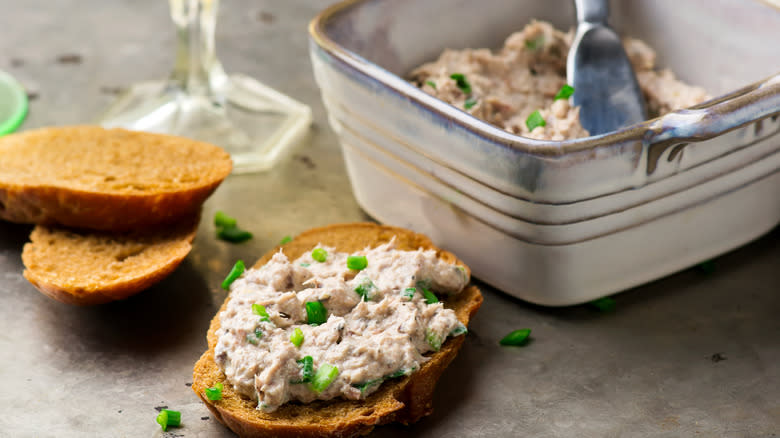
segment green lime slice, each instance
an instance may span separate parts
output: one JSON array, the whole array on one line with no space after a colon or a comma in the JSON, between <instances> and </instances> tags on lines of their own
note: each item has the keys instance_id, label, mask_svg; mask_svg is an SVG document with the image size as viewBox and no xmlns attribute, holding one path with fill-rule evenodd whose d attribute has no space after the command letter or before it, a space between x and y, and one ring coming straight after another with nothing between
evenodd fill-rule
<instances>
[{"instance_id":1,"label":"green lime slice","mask_svg":"<svg viewBox=\"0 0 780 438\"><path fill-rule=\"evenodd\" d=\"M25 118L28 108L28 101L26 93L22 86L12 77L3 71L0 71L0 137L16 130Z\"/></svg>"}]
</instances>

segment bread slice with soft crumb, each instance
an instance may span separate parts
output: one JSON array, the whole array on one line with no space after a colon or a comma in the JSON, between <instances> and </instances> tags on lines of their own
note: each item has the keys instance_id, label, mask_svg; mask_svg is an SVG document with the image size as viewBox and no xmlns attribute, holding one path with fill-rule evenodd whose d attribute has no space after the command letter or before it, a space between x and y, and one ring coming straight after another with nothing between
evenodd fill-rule
<instances>
[{"instance_id":1,"label":"bread slice with soft crumb","mask_svg":"<svg viewBox=\"0 0 780 438\"><path fill-rule=\"evenodd\" d=\"M410 424L431 413L433 392L438 379L460 349L465 337L461 336L448 339L440 350L429 355L429 360L409 376L397 380L385 382L376 392L359 401L339 399L312 402L308 404L288 403L270 414L256 409L256 402L239 395L226 380L225 376L214 360L214 350L217 343L216 331L220 328L219 312L226 308L229 296L213 320L207 333L208 349L194 365L192 388L218 420L242 437L349 437L368 434L375 426L392 422ZM263 266L280 248L291 261L319 244L333 247L338 251L353 252L385 243L395 237L396 248L401 250L434 249L440 259L468 268L452 254L435 247L427 237L401 228L366 223L333 225L304 232L292 241L268 252L256 263L255 267ZM466 326L482 303L482 297L476 286L470 285L458 294L442 299L446 307L454 310L458 319ZM205 396L205 389L223 383L222 400L212 401Z\"/></svg>"},{"instance_id":2,"label":"bread slice with soft crumb","mask_svg":"<svg viewBox=\"0 0 780 438\"><path fill-rule=\"evenodd\" d=\"M22 259L26 269L22 275L40 291L51 298L70 304L81 305L93 305L126 298L151 286L169 275L183 260L191 249L198 225L198 216L194 216L175 224L144 231L122 232L102 232L50 227L38 225L32 231L29 242L23 248Z\"/></svg>"},{"instance_id":3,"label":"bread slice with soft crumb","mask_svg":"<svg viewBox=\"0 0 780 438\"><path fill-rule=\"evenodd\" d=\"M231 172L232 164L229 154L217 146L180 137L90 126L44 128L0 137L0 218L13 222L63 226L88 229L120 231L173 223L198 213L203 202Z\"/></svg>"}]
</instances>

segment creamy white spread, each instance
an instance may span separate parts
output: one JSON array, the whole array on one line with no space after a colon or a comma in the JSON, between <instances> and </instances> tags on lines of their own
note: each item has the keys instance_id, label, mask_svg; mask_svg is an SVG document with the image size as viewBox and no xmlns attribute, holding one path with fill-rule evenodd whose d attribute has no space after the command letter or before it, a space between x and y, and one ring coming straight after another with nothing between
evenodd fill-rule
<instances>
[{"instance_id":1,"label":"creamy white spread","mask_svg":"<svg viewBox=\"0 0 780 438\"><path fill-rule=\"evenodd\" d=\"M436 61L422 65L411 73L411 79L426 92L509 132L531 138L557 141L589 136L579 121L579 108L572 105L569 99L553 99L566 82L566 58L574 36L573 31L561 32L547 22L535 21L508 37L503 48L496 52L485 49L445 50ZM625 38L623 43L633 66L651 118L678 109L689 107L709 99L704 89L688 85L678 80L669 69L656 70L656 52L639 39ZM530 130L526 124L527 117L538 110L547 124ZM451 78L451 74L463 74L470 87L469 94Z\"/></svg>"},{"instance_id":2,"label":"creamy white spread","mask_svg":"<svg viewBox=\"0 0 780 438\"><path fill-rule=\"evenodd\" d=\"M257 401L259 409L269 413L288 401L308 402L335 398L360 399L377 390L383 381L410 374L428 360L424 354L438 349L448 336L462 335L466 330L452 311L430 297L432 293L451 294L460 292L470 281L464 268L438 260L434 250L400 251L393 242L352 254L337 252L331 247L317 246L327 253L324 261L314 260L311 251L291 262L280 250L265 266L247 271L230 285L230 302L219 316L221 325L214 356L230 383L240 393ZM312 372L336 366L337 376L320 391L305 375L305 357L310 357ZM306 302L321 302L327 311L327 321L319 325L307 324ZM358 272L347 268L347 258L351 255L366 256L367 266ZM303 341L298 347L290 340L298 328L303 333ZM264 318L253 309L253 305L263 306Z\"/></svg>"}]
</instances>

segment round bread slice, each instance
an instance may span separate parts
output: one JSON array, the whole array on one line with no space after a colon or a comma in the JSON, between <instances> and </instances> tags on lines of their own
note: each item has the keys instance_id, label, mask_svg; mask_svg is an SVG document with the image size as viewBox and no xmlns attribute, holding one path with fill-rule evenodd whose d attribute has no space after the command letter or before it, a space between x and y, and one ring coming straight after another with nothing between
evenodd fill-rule
<instances>
[{"instance_id":1,"label":"round bread slice","mask_svg":"<svg viewBox=\"0 0 780 438\"><path fill-rule=\"evenodd\" d=\"M238 394L226 380L225 376L214 360L214 349L217 343L216 331L220 326L219 313L212 320L207 334L208 348L194 366L192 388L218 420L242 437L349 437L367 434L377 425L393 422L409 424L432 412L432 398L435 385L442 373L456 355L464 340L465 335L448 339L439 351L429 355L430 359L412 374L401 379L383 383L379 390L361 401L337 399L306 404L288 403L269 414L256 409L256 403ZM263 256L254 266L262 266L281 248L289 259L295 259L318 244L335 247L338 251L352 252L380 245L395 237L398 250L435 249L439 258L468 268L451 253L436 248L427 237L401 228L366 223L333 225L304 232L289 243L273 249ZM446 307L454 310L458 319L466 326L482 303L482 297L476 286L470 285L460 293L442 300ZM205 388L213 387L217 383L223 383L222 400L212 401L205 396ZM224 310L230 297L228 297L220 310Z\"/></svg>"},{"instance_id":2,"label":"round bread slice","mask_svg":"<svg viewBox=\"0 0 780 438\"><path fill-rule=\"evenodd\" d=\"M70 304L81 305L93 305L123 299L146 289L169 275L183 260L190 251L197 229L198 221L197 216L176 224L144 232L108 232L88 231L49 227L38 225L32 231L29 242L23 248L22 259L26 268L22 275L40 291L51 298Z\"/></svg>"},{"instance_id":3,"label":"round bread slice","mask_svg":"<svg viewBox=\"0 0 780 438\"><path fill-rule=\"evenodd\" d=\"M0 219L21 223L30 223L91 229L120 231L149 226L174 223L198 212L202 203L231 172L232 163L228 154L217 146L180 137L90 126L47 128L19 133L0 138Z\"/></svg>"}]
</instances>

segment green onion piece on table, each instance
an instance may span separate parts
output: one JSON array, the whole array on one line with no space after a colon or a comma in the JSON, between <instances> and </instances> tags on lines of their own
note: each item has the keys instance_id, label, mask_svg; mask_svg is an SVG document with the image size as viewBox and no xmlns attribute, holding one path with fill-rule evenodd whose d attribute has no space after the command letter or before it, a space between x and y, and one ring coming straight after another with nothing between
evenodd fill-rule
<instances>
[{"instance_id":1,"label":"green onion piece on table","mask_svg":"<svg viewBox=\"0 0 780 438\"><path fill-rule=\"evenodd\" d=\"M547 124L545 120L538 109L530 114L526 120L526 126L528 127L529 131L533 131L536 127L543 127Z\"/></svg>"},{"instance_id":2,"label":"green onion piece on table","mask_svg":"<svg viewBox=\"0 0 780 438\"><path fill-rule=\"evenodd\" d=\"M366 256L349 256L346 263L348 269L352 270L356 270L358 271L367 268L367 260Z\"/></svg>"},{"instance_id":3,"label":"green onion piece on table","mask_svg":"<svg viewBox=\"0 0 780 438\"><path fill-rule=\"evenodd\" d=\"M243 260L238 260L233 267L228 275L224 280L221 285L222 289L228 290L230 286L245 270L245 266Z\"/></svg>"},{"instance_id":4,"label":"green onion piece on table","mask_svg":"<svg viewBox=\"0 0 780 438\"><path fill-rule=\"evenodd\" d=\"M339 372L337 367L326 363L320 366L317 371L312 380L312 389L318 394L325 390L337 377Z\"/></svg>"},{"instance_id":5,"label":"green onion piece on table","mask_svg":"<svg viewBox=\"0 0 780 438\"><path fill-rule=\"evenodd\" d=\"M237 225L237 220L234 218L229 216L221 211L217 211L215 215L214 222L217 227L221 227L225 228L236 227Z\"/></svg>"},{"instance_id":6,"label":"green onion piece on table","mask_svg":"<svg viewBox=\"0 0 780 438\"><path fill-rule=\"evenodd\" d=\"M500 345L511 346L520 346L526 344L531 333L531 329L519 329L513 331L500 340L499 343Z\"/></svg>"},{"instance_id":7,"label":"green onion piece on table","mask_svg":"<svg viewBox=\"0 0 780 438\"><path fill-rule=\"evenodd\" d=\"M224 227L217 230L217 235L220 239L234 243L240 243L250 239L253 237L252 233L241 229L237 227Z\"/></svg>"},{"instance_id":8,"label":"green onion piece on table","mask_svg":"<svg viewBox=\"0 0 780 438\"><path fill-rule=\"evenodd\" d=\"M296 346L294 347L300 348L300 347L304 341L304 335L302 330L298 327L296 327L290 337L290 339L291 343Z\"/></svg>"},{"instance_id":9,"label":"green onion piece on table","mask_svg":"<svg viewBox=\"0 0 780 438\"><path fill-rule=\"evenodd\" d=\"M326 261L327 257L327 251L321 248L317 248L312 251L311 255L314 260L321 263Z\"/></svg>"},{"instance_id":10,"label":"green onion piece on table","mask_svg":"<svg viewBox=\"0 0 780 438\"><path fill-rule=\"evenodd\" d=\"M206 388L205 393L206 397L211 401L216 401L221 400L222 396L223 385L221 382L217 382L214 387Z\"/></svg>"},{"instance_id":11,"label":"green onion piece on table","mask_svg":"<svg viewBox=\"0 0 780 438\"><path fill-rule=\"evenodd\" d=\"M455 80L457 87L466 95L470 95L472 91L471 85L466 78L464 74L460 73L454 73L450 75L451 79Z\"/></svg>"},{"instance_id":12,"label":"green onion piece on table","mask_svg":"<svg viewBox=\"0 0 780 438\"><path fill-rule=\"evenodd\" d=\"M567 99L573 95L574 91L574 87L571 86L565 83L562 87L554 97L554 101L560 99Z\"/></svg>"},{"instance_id":13,"label":"green onion piece on table","mask_svg":"<svg viewBox=\"0 0 780 438\"><path fill-rule=\"evenodd\" d=\"M323 304L317 300L313 302L307 302L305 305L307 316L307 322L312 325L319 325L325 323L327 320L327 311Z\"/></svg>"},{"instance_id":14,"label":"green onion piece on table","mask_svg":"<svg viewBox=\"0 0 780 438\"><path fill-rule=\"evenodd\" d=\"M161 427L163 431L167 431L167 427L176 427L180 426L181 422L181 413L178 411L170 410L166 409L162 409L158 415L156 419L157 422Z\"/></svg>"}]
</instances>

